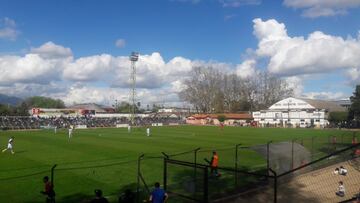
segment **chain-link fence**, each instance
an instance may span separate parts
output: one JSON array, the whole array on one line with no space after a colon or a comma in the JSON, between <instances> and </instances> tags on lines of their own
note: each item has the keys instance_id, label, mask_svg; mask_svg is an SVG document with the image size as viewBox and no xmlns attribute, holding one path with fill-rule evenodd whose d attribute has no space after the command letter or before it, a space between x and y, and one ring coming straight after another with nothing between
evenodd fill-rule
<instances>
[{"instance_id":1,"label":"chain-link fence","mask_svg":"<svg viewBox=\"0 0 360 203\"><path fill-rule=\"evenodd\" d=\"M211 174L211 166L197 163L171 159L168 157L164 158L164 186L173 194L175 198L190 200L198 202L307 202L340 202L354 197L359 192L360 184L360 144L353 143L346 147L338 148L326 155L315 160L311 160L311 153L300 144L293 141L276 143L272 150L276 150L284 146L289 152L283 151L284 154L290 154L283 159L288 164L282 165L280 164L278 168L272 169L272 165L276 167L278 163L276 158L269 159L269 168L252 169L242 170L241 168L227 167L218 167L218 175ZM340 181L346 189L346 193L342 196L336 193L340 187ZM347 171L344 173L339 172L335 174L334 172L336 168L343 168ZM305 161L301 160L296 154L302 154L306 152ZM273 156L277 153L268 153ZM268 143L269 149L271 151L270 143ZM291 160L293 156L295 160Z\"/></svg>"}]
</instances>

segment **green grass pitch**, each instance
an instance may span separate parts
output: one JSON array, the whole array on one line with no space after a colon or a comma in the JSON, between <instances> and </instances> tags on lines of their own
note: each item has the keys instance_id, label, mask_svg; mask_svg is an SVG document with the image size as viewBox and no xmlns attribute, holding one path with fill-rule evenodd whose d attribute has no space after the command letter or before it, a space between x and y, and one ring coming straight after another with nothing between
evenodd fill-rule
<instances>
[{"instance_id":1,"label":"green grass pitch","mask_svg":"<svg viewBox=\"0 0 360 203\"><path fill-rule=\"evenodd\" d=\"M44 198L40 193L43 188L42 177L50 174L50 169L53 164L58 164L55 174L55 188L57 202L79 202L83 199L92 197L94 189L100 188L112 202L116 202L118 194L126 188L134 188L136 181L137 157L144 152L146 157L142 162L142 172L147 183L152 186L155 181L162 182L162 159L153 157L161 156L161 152L173 154L194 149L200 146L203 151L199 152L198 157L199 162L203 162L203 158L209 158L213 149L219 149L220 165L225 166L233 166L234 160L234 145L240 143L244 146L263 144L270 140L276 141L309 138L313 136L326 141L329 135L353 134L351 132L336 130L295 129L267 128L248 128L226 127L222 130L217 127L191 126L177 126L175 127L152 127L151 136L147 138L145 128L133 129L130 135L125 128L111 129L97 129L75 130L73 138L69 140L66 130L59 130L56 135L52 130L26 131L0 131L0 140L1 148L6 147L8 138L15 135L14 156L10 152L0 153L0 202L22 202L27 203L44 202ZM240 155L240 166L253 167L260 166L265 162L260 156L250 151L243 151ZM193 161L193 154L178 156L178 159Z\"/></svg>"}]
</instances>

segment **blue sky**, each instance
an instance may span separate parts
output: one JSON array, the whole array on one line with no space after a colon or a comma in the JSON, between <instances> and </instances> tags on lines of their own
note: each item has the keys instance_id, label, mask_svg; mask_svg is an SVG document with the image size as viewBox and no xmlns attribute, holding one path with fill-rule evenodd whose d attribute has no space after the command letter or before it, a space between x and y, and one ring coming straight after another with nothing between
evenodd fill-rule
<instances>
[{"instance_id":1,"label":"blue sky","mask_svg":"<svg viewBox=\"0 0 360 203\"><path fill-rule=\"evenodd\" d=\"M274 0L153 0L118 1L82 0L65 0L61 1L49 0L20 1L16 0L2 0L0 9L0 59L12 61L0 63L0 71L7 74L9 69L17 67L22 74L24 68L16 60L26 59L32 62L33 58L26 58L28 54L39 55L33 71L40 72L36 79L26 79L16 76L0 76L0 93L24 96L36 94L66 98L67 103L87 101L96 97L96 93L91 97L75 98L73 94L94 89L100 91L110 88L114 98L125 98L126 90L125 85L118 85L117 89L111 88L115 85L107 80L126 79L120 76L128 74L114 69L126 66L125 57L134 49L144 56L144 81L154 66L165 72L164 68L177 68L167 64L176 57L181 57L181 64L185 64L189 59L193 63L223 65L225 69L238 69L247 71L262 70L269 70L282 77L292 77L295 87L300 87L299 96L329 99L339 99L349 96L360 79L359 57L354 56L360 46L358 35L360 28L360 0L333 0L331 4L310 0ZM350 60L340 64L329 65L326 58L335 58L330 54L323 56L318 53L321 48L310 49L312 41L306 39L316 31L323 32L324 44L334 41L334 53L345 49L351 53L342 57ZM174 83L179 84L177 77L149 89L145 84L139 94L147 98L149 102L155 102L156 98L151 98L150 94L158 94L169 95L172 89L176 89ZM275 47L276 51L264 54L258 53L261 48L260 42L271 38L274 43L279 41L270 31L277 28L286 30L287 35L281 35L285 46ZM278 57L294 53L282 47L297 45L296 54L303 54L304 50L316 52L313 60L299 65L297 61L287 61L286 57L277 62ZM104 76L98 77L95 69L112 72L120 75L110 79ZM261 39L255 35L263 31L254 29L255 24L270 27ZM46 82L38 80L49 73L43 69L55 72L62 76L50 76ZM276 64L292 64L288 69L269 65L271 59ZM243 63L248 60L256 61L255 67L245 67ZM83 69L88 71L92 75L75 75ZM294 37L304 37L304 42L298 43ZM115 46L115 42L120 39L124 43L119 47ZM176 93L165 100L176 101ZM29 87L43 91L25 92ZM41 70L37 70L38 64L45 65ZM93 102L104 102L105 95L102 98ZM90 63L92 68L86 69L86 63ZM44 57L44 52L53 57ZM336 41L340 37L344 42ZM300 59L305 62L308 57ZM261 21L254 22L258 17ZM10 56L17 57L14 61ZM27 71L34 67L28 66ZM57 56L61 51L62 57ZM314 56L308 53L305 56ZM11 67L13 63L18 64ZM49 42L48 46L43 46Z\"/></svg>"}]
</instances>

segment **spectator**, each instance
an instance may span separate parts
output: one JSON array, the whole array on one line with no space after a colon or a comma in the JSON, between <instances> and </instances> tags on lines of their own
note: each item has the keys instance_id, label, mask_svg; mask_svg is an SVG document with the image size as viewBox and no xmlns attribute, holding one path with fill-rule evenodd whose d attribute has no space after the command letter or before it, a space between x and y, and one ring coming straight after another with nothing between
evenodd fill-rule
<instances>
[{"instance_id":1,"label":"spectator","mask_svg":"<svg viewBox=\"0 0 360 203\"><path fill-rule=\"evenodd\" d=\"M341 175L342 175L346 176L348 171L347 172L347 168L346 170L343 166L340 166L339 173Z\"/></svg>"},{"instance_id":2,"label":"spectator","mask_svg":"<svg viewBox=\"0 0 360 203\"><path fill-rule=\"evenodd\" d=\"M219 176L218 169L218 159L219 161L218 155L216 151L213 151L213 155L210 163L211 169L211 174L217 177Z\"/></svg>"},{"instance_id":3,"label":"spectator","mask_svg":"<svg viewBox=\"0 0 360 203\"><path fill-rule=\"evenodd\" d=\"M93 200L92 199L90 203L108 203L108 200L104 197L102 195L102 191L99 189L97 189L93 192L95 192L95 198Z\"/></svg>"},{"instance_id":4,"label":"spectator","mask_svg":"<svg viewBox=\"0 0 360 203\"><path fill-rule=\"evenodd\" d=\"M336 193L337 196L344 197L345 195L345 189L344 185L342 181L339 181L338 191Z\"/></svg>"},{"instance_id":5,"label":"spectator","mask_svg":"<svg viewBox=\"0 0 360 203\"><path fill-rule=\"evenodd\" d=\"M49 177L47 176L46 175L43 179L44 185L44 191L39 192L44 195L46 195L46 201L44 202L49 203L55 203L55 193L53 188L53 184L49 181Z\"/></svg>"},{"instance_id":6,"label":"spectator","mask_svg":"<svg viewBox=\"0 0 360 203\"><path fill-rule=\"evenodd\" d=\"M332 172L336 175L340 174L339 173L339 168L335 168L334 172Z\"/></svg>"},{"instance_id":7,"label":"spectator","mask_svg":"<svg viewBox=\"0 0 360 203\"><path fill-rule=\"evenodd\" d=\"M166 202L168 198L168 194L162 189L161 190L160 185L157 181L154 186L155 186L155 188L152 192L149 198L149 201L153 203L164 203Z\"/></svg>"},{"instance_id":8,"label":"spectator","mask_svg":"<svg viewBox=\"0 0 360 203\"><path fill-rule=\"evenodd\" d=\"M126 189L124 194L123 195L119 197L119 203L134 203L135 201L135 196L133 192L129 189Z\"/></svg>"}]
</instances>

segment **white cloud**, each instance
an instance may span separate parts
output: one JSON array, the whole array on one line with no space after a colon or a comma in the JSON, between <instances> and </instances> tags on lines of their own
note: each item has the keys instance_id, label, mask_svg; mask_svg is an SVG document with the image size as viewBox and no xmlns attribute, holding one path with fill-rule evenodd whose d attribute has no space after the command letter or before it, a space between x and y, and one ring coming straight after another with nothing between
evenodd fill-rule
<instances>
[{"instance_id":1,"label":"white cloud","mask_svg":"<svg viewBox=\"0 0 360 203\"><path fill-rule=\"evenodd\" d=\"M0 19L0 39L5 39L13 41L16 40L16 39L20 32L17 30L16 26L16 22L12 19L6 17L2 19Z\"/></svg>"},{"instance_id":2,"label":"white cloud","mask_svg":"<svg viewBox=\"0 0 360 203\"><path fill-rule=\"evenodd\" d=\"M115 43L115 46L119 48L121 48L125 47L126 43L125 39L117 39Z\"/></svg>"},{"instance_id":3,"label":"white cloud","mask_svg":"<svg viewBox=\"0 0 360 203\"><path fill-rule=\"evenodd\" d=\"M306 38L302 36L298 37L292 37L288 36L285 25L273 19L265 21L258 19L254 19L254 34L259 40L258 48L256 51L257 57L269 58L268 71L274 74L284 76L290 76L314 73L328 73L335 70L343 70L351 68L360 68L360 36L356 39L350 38L345 39L341 37L329 35L316 31L312 33Z\"/></svg>"},{"instance_id":4,"label":"white cloud","mask_svg":"<svg viewBox=\"0 0 360 203\"><path fill-rule=\"evenodd\" d=\"M358 0L284 0L284 2L283 2L285 6L297 9L303 9L303 13L301 14L305 17L307 17L314 18L324 16L329 16L342 15L347 13L348 9L355 8L360 6L360 1Z\"/></svg>"},{"instance_id":5,"label":"white cloud","mask_svg":"<svg viewBox=\"0 0 360 203\"><path fill-rule=\"evenodd\" d=\"M219 0L219 1L222 5L224 7L238 7L246 5L257 5L261 4L261 0Z\"/></svg>"},{"instance_id":6,"label":"white cloud","mask_svg":"<svg viewBox=\"0 0 360 203\"><path fill-rule=\"evenodd\" d=\"M252 59L248 60L246 60L242 63L238 65L237 64L236 70L236 74L242 78L248 78L255 75L256 73L256 60Z\"/></svg>"},{"instance_id":7,"label":"white cloud","mask_svg":"<svg viewBox=\"0 0 360 203\"><path fill-rule=\"evenodd\" d=\"M36 83L43 84L53 80L57 80L59 78L58 75L59 70L57 68L56 64L42 58L36 54L27 54L23 57L17 56L0 56L0 84L5 85L10 85L15 82L26 83Z\"/></svg>"},{"instance_id":8,"label":"white cloud","mask_svg":"<svg viewBox=\"0 0 360 203\"><path fill-rule=\"evenodd\" d=\"M110 55L106 54L101 54L103 55L97 55L86 57L82 57L78 59L71 63L67 64L66 68L64 70L63 74L64 78L69 80L76 81L96 81L100 79L104 79L102 78L107 75L111 75L113 67L114 67L112 63L113 59L114 58Z\"/></svg>"},{"instance_id":9,"label":"white cloud","mask_svg":"<svg viewBox=\"0 0 360 203\"><path fill-rule=\"evenodd\" d=\"M43 58L47 59L62 58L72 57L72 52L70 48L67 48L60 45L58 45L50 41L45 43L39 47L35 48L31 48L31 49L30 53L37 54Z\"/></svg>"}]
</instances>

